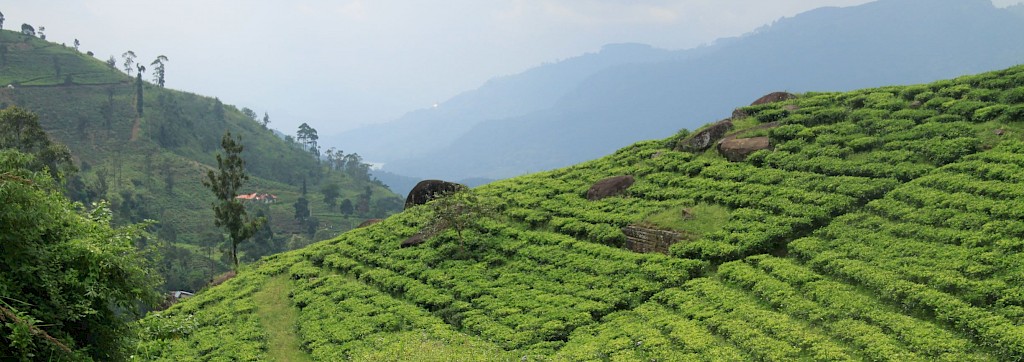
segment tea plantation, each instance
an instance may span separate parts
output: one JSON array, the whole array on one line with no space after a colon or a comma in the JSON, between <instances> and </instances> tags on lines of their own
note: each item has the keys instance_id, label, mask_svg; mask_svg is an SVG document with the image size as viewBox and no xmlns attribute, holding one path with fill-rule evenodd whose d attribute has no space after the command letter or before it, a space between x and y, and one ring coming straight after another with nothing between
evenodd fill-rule
<instances>
[{"instance_id":1,"label":"tea plantation","mask_svg":"<svg viewBox=\"0 0 1024 362\"><path fill-rule=\"evenodd\" d=\"M299 250L268 257L242 271L238 277L140 321L136 359L145 360L258 361L281 353L275 330L293 334L299 343L287 352L305 360L518 361L583 361L774 360L1003 361L1024 359L1024 66L917 86L894 86L843 93L806 93L787 100L738 108L728 138L768 137L771 146L733 163L715 148L687 153L676 147L702 130L635 144L606 157L567 168L500 181L472 190L488 210L459 235L451 228L405 249L399 245L434 221L432 204L413 207L384 221ZM623 228L629 226L665 229L666 210L680 210L674 229L684 236L663 253L635 253ZM267 283L283 281L294 321L270 323L259 315L269 312L254 297ZM624 193L591 201L587 189L603 178L631 174L636 181ZM694 214L716 211L714 221Z\"/></svg>"}]
</instances>

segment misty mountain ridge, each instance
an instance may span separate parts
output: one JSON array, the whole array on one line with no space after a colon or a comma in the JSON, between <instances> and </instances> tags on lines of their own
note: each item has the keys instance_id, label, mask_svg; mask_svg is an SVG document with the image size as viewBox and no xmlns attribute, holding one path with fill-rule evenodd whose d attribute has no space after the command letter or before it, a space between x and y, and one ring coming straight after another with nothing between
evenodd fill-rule
<instances>
[{"instance_id":1,"label":"misty mountain ridge","mask_svg":"<svg viewBox=\"0 0 1024 362\"><path fill-rule=\"evenodd\" d=\"M518 74L493 78L475 90L465 92L441 103L436 107L412 111L391 122L366 126L342 133L326 141L348 149L358 149L365 158L377 162L388 162L398 159L414 157L426 150L439 149L448 145L475 125L484 121L521 116L531 112L549 108L581 81L609 67L632 63L647 63L686 58L702 52L701 48L685 51L671 51L634 43L605 45L599 52L585 54L558 62L544 64Z\"/></svg>"},{"instance_id":2,"label":"misty mountain ridge","mask_svg":"<svg viewBox=\"0 0 1024 362\"><path fill-rule=\"evenodd\" d=\"M507 111L474 118L472 113L459 113L474 106L462 102L457 110L449 110L459 124L438 130L442 138L432 139L436 134L419 131L417 142L389 144L386 137L366 137L365 141L418 154L414 157L389 161L383 169L398 174L457 180L474 177L501 178L568 165L597 157L634 142L728 117L734 105L747 103L770 91L849 90L888 84L909 84L1012 66L1024 60L1024 21L1017 6L1001 10L986 0L884 0L857 6L820 8L780 20L741 37L724 39L711 46L685 51L664 51L660 60L611 64L570 85L562 81L557 99L539 97L536 93L503 94L502 98L532 99L519 115L508 116ZM500 79L495 84L516 81L556 67L567 74L573 65L569 60ZM380 133L400 134L417 130L399 121L375 126ZM459 96L461 102L490 99L476 94L485 88ZM624 50L644 49L638 45Z\"/></svg>"}]
</instances>

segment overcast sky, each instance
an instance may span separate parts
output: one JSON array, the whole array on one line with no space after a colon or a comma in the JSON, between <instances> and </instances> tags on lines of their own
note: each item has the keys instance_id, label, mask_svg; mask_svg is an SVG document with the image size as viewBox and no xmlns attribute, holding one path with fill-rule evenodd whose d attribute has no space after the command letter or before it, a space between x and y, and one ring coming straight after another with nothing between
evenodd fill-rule
<instances>
[{"instance_id":1,"label":"overcast sky","mask_svg":"<svg viewBox=\"0 0 1024 362\"><path fill-rule=\"evenodd\" d=\"M48 40L70 44L79 38L82 51L93 51L100 60L132 49L146 65L158 55L167 55L167 87L221 98L225 103L269 113L273 127L292 134L300 123L307 122L325 135L364 124L389 120L479 86L489 78L517 73L537 65L599 50L603 44L627 42L644 43L667 49L691 48L720 38L744 34L772 21L822 6L848 6L866 3L870 0L492 0L456 0L434 1L394 0L351 1L189 0L161 1L149 0L1 0L0 11L6 16L5 29L18 29L22 23L45 27ZM995 0L1001 7L1022 0Z\"/></svg>"}]
</instances>

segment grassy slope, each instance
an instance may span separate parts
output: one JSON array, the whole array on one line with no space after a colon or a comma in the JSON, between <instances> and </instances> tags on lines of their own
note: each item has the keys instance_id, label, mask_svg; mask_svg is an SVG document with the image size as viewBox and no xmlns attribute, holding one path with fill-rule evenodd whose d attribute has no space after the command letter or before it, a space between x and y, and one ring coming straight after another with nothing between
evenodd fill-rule
<instances>
[{"instance_id":1,"label":"grassy slope","mask_svg":"<svg viewBox=\"0 0 1024 362\"><path fill-rule=\"evenodd\" d=\"M776 149L753 154L746 162L730 163L712 150L698 155L670 150L678 137L638 143L607 157L568 168L496 182L476 190L501 212L470 232L467 255L461 254L452 231L413 248L398 248L400 241L416 233L430 217L428 208L413 208L368 228L353 230L335 239L267 259L243 275L287 275L292 279L291 300L299 309L297 326L303 349L317 360L374 360L387 350L394 359L464 359L486 354L492 359L563 360L1003 360L1024 358L1024 301L1021 297L1024 252L1024 191L1024 68L1020 67L921 86L889 87L851 92L806 94L793 101L745 108L751 116L737 123L746 127L777 120L784 125L769 132ZM620 227L681 207L706 204L729 208L728 219L696 241L673 245L671 256L633 253L614 246L622 242ZM166 319L195 321L175 340L153 333L139 345L156 357L171 360L203 343L200 336L223 322L199 315L220 313L234 302L214 303L212 297L259 289L259 284L242 278L147 319L144 326ZM603 177L632 173L638 180L625 196L589 202L584 199L588 186ZM212 355L243 359L262 354L240 344L238 348L209 351ZM798 110L782 110L784 104L798 105ZM228 340L245 336L226 334Z\"/></svg>"},{"instance_id":2,"label":"grassy slope","mask_svg":"<svg viewBox=\"0 0 1024 362\"><path fill-rule=\"evenodd\" d=\"M260 291L253 295L253 299L257 302L257 311L259 319L268 336L268 354L273 360L294 362L311 361L310 357L300 349L299 341L294 331L297 320L298 310L291 304L288 295L291 286L288 280L283 274L269 280Z\"/></svg>"},{"instance_id":3,"label":"grassy slope","mask_svg":"<svg viewBox=\"0 0 1024 362\"><path fill-rule=\"evenodd\" d=\"M213 118L214 99L146 84L143 117L136 116L133 79L98 60L69 48L9 31L0 31L0 46L7 47L6 62L0 68L0 85L19 84L15 89L0 88L0 106L17 105L37 113L43 126L52 137L70 147L87 185L94 188L104 174L109 188L100 197L110 200L115 210L122 205L137 204L133 210L119 214L121 220L137 221L146 218L159 220L159 236L166 240L192 246L209 244L221 231L214 227L211 208L212 194L200 183L206 172L215 167L220 138L226 130L242 137L247 168L252 177L242 192L267 192L281 197L278 203L267 206L273 230L283 239L306 232L294 219L293 203L298 200L302 175L309 178L310 208L321 223L319 237L326 238L353 227L367 217L348 217L327 210L314 177L306 174L318 167L313 157L289 145L243 115L233 106L225 105L225 119L220 121ZM344 178L341 198L355 199L367 183ZM378 185L372 185L375 199L399 197ZM168 286L175 289L193 289L199 286L193 284ZM56 75L53 58L60 64L61 76ZM308 242L307 238L298 236L298 246ZM63 84L68 73L72 76L70 84ZM167 77L174 77L172 63ZM211 255L219 255L219 250L212 250ZM209 274L195 281L201 283Z\"/></svg>"}]
</instances>

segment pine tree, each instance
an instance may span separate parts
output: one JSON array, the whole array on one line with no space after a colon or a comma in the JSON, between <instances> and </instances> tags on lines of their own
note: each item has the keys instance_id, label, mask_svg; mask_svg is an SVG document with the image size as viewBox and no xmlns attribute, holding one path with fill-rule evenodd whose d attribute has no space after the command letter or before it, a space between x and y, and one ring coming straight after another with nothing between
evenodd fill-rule
<instances>
[{"instance_id":1,"label":"pine tree","mask_svg":"<svg viewBox=\"0 0 1024 362\"><path fill-rule=\"evenodd\" d=\"M228 131L222 138L222 147L224 151L224 155L217 154L218 172L208 171L207 178L202 183L215 194L218 200L213 206L215 214L215 226L224 227L228 233L232 244L232 258L235 270L238 270L238 263L237 248L238 244L250 238L264 221L264 219L250 219L243 204L236 197L244 181L249 180L244 170L244 161L240 156L243 149L240 139L236 141Z\"/></svg>"}]
</instances>

